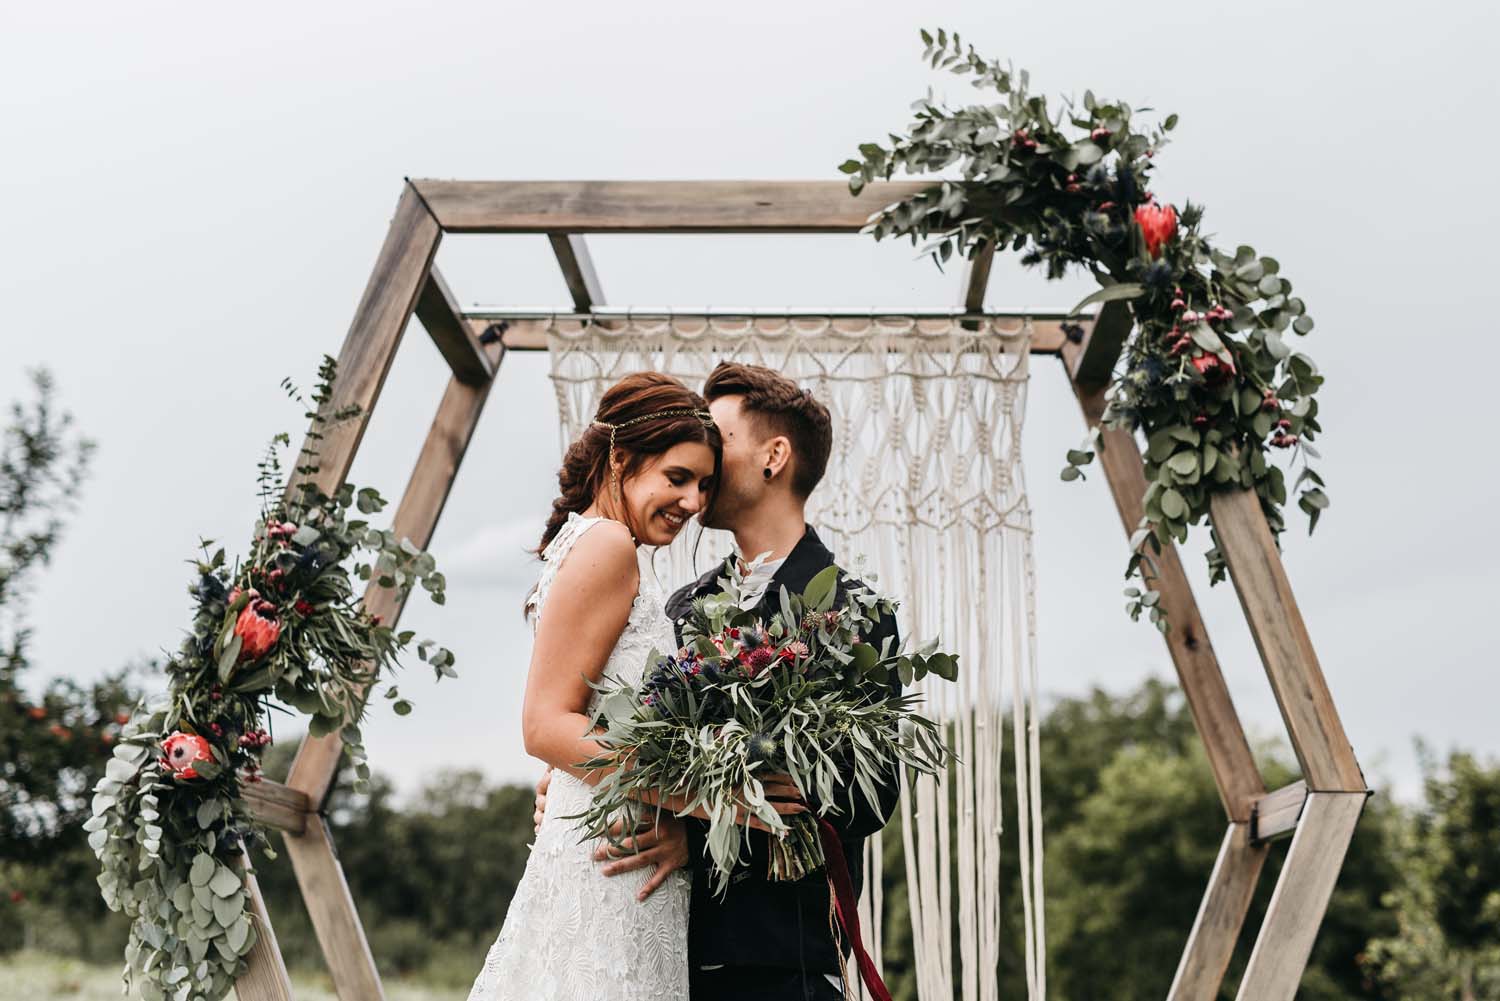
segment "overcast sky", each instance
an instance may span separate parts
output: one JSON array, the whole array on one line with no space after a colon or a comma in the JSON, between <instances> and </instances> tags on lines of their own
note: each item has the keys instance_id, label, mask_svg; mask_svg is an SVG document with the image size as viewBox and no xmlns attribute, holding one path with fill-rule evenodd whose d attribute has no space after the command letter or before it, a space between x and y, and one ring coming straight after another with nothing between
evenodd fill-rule
<instances>
[{"instance_id":1,"label":"overcast sky","mask_svg":"<svg viewBox=\"0 0 1500 1001\"><path fill-rule=\"evenodd\" d=\"M1207 230L1277 257L1318 323L1302 346L1323 369L1321 463L1333 504L1312 540L1294 509L1284 547L1292 582L1353 744L1373 783L1410 793L1418 776L1412 739L1499 753L1500 662L1492 636L1500 579L1494 516L1500 497L1489 434L1495 369L1496 100L1494 7L1473 3L935 3L856 2L473 4L393 3L210 5L137 2L9 5L0 18L0 297L0 402L26 395L25 368L46 364L57 376L61 398L100 450L62 551L33 596L35 682L64 673L82 680L177 643L188 612L185 563L201 534L242 546L254 515L254 461L272 433L302 426L276 384L284 374L308 383L322 352L337 353L405 176L477 179L831 178L856 145L907 125L908 104L931 84L958 103L971 99L967 84L923 70L917 28L955 27L984 54L1015 59L1042 92L1109 95L1182 116L1154 185L1165 200L1205 203ZM417 712L397 720L382 702L365 731L375 765L409 788L443 765L474 764L498 779L532 779L516 723L530 642L517 610L536 568L521 550L537 538L552 494L559 443L543 355L508 357L432 546L451 581L446 609L415 601L405 621L453 647L461 677L435 686L414 658L404 685ZM1121 611L1125 538L1102 479L1064 485L1056 474L1084 427L1056 361L1035 363L1025 444L1037 536L1042 684L1052 697L1172 675L1161 639ZM592 237L590 243L611 304L947 305L957 281L899 247L852 237ZM351 475L398 498L447 376L422 329L411 329ZM542 237L447 238L438 260L464 304L566 305L566 291ZM1256 736L1278 735L1281 722L1231 588L1207 588L1200 534L1184 556L1238 708ZM1089 287L1081 282L1048 284L1002 258L991 280L989 306L1068 307Z\"/></svg>"}]
</instances>

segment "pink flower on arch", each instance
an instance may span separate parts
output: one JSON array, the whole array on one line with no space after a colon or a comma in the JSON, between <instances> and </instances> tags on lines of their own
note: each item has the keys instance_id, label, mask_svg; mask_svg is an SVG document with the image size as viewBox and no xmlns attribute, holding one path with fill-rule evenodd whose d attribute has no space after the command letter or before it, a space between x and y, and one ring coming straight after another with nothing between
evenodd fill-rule
<instances>
[{"instance_id":1,"label":"pink flower on arch","mask_svg":"<svg viewBox=\"0 0 1500 1001\"><path fill-rule=\"evenodd\" d=\"M280 622L272 616L275 606L262 600L253 600L241 611L234 628L234 635L239 636L242 642L240 657L244 660L255 660L265 655L277 641L281 628Z\"/></svg>"},{"instance_id":2,"label":"pink flower on arch","mask_svg":"<svg viewBox=\"0 0 1500 1001\"><path fill-rule=\"evenodd\" d=\"M165 755L165 759L174 776L186 779L194 779L199 777L198 772L191 766L198 761L213 761L212 751L208 741L200 736L177 731L166 738L161 745Z\"/></svg>"},{"instance_id":3,"label":"pink flower on arch","mask_svg":"<svg viewBox=\"0 0 1500 1001\"><path fill-rule=\"evenodd\" d=\"M1137 207L1135 214L1135 219L1143 234L1149 255L1154 258L1158 256L1161 249L1177 231L1177 215L1174 208L1169 205L1164 207L1151 203Z\"/></svg>"}]
</instances>

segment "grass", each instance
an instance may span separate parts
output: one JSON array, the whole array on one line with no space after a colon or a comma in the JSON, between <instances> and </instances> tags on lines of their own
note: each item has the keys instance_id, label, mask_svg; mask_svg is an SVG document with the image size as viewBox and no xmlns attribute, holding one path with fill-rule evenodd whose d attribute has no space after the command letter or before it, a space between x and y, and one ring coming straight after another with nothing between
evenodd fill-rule
<instances>
[{"instance_id":1,"label":"grass","mask_svg":"<svg viewBox=\"0 0 1500 1001\"><path fill-rule=\"evenodd\" d=\"M38 1001L42 999L58 999L62 1001L118 1001L122 996L120 967L113 965L95 965L32 950L27 950L0 957L0 1001ZM386 998L390 1001L462 1001L468 990L441 989L399 980L386 980L384 984ZM339 1001L327 975L293 974L293 993L297 1001Z\"/></svg>"}]
</instances>

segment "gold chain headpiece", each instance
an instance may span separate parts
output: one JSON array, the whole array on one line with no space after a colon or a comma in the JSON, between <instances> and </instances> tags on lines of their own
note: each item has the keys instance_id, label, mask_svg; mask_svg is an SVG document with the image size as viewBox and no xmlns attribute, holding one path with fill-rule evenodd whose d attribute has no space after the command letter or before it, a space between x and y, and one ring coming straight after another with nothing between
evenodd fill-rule
<instances>
[{"instance_id":1,"label":"gold chain headpiece","mask_svg":"<svg viewBox=\"0 0 1500 1001\"><path fill-rule=\"evenodd\" d=\"M628 427L649 420L666 417L689 416L696 417L705 428L715 427L710 410L689 408L674 408L643 415L618 423L612 423L597 419L593 420L591 424L609 428L610 432L610 456L612 456L615 448L615 436L618 429Z\"/></svg>"}]
</instances>

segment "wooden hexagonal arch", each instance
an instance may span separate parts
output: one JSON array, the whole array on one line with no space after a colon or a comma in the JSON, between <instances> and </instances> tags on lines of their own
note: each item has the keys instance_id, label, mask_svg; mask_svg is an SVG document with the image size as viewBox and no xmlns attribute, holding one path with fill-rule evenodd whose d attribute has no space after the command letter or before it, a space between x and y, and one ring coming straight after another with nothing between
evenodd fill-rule
<instances>
[{"instance_id":1,"label":"wooden hexagonal arch","mask_svg":"<svg viewBox=\"0 0 1500 1001\"><path fill-rule=\"evenodd\" d=\"M449 364L453 373L394 518L394 530L427 547L506 350L543 349L545 316L512 311L465 313L432 262L443 233L546 233L579 313L607 323L609 314L583 238L587 233L856 233L875 209L930 186L928 182L873 183L856 199L841 181L471 182L408 180L339 356L332 409L359 403L360 415L328 429L320 443L319 486L332 494L347 474L409 319L415 313ZM1214 494L1210 518L1302 770L1303 780L1273 792L1264 786L1175 548L1164 548L1156 585L1174 628L1165 640L1206 752L1229 823L1169 995L1169 1001L1208 1001L1216 996L1241 931L1270 840L1291 835L1291 845L1238 990L1241 1001L1290 1001L1295 994L1368 790L1344 731L1257 496L1248 489ZM267 781L247 788L244 795L261 821L280 830L337 993L346 1001L383 998L379 976L322 814L343 744L336 736L303 739L285 785ZM1114 301L1080 325L1068 324L1064 315L1031 313L1033 353L1059 355L1088 424L1097 425L1104 410L1104 391L1131 324L1128 308ZM245 871L260 936L236 991L243 1001L285 1001L292 990L253 872ZM1141 453L1132 434L1106 429L1100 437L1100 460L1127 534L1139 524L1145 484ZM967 265L958 305L884 311L893 315L1008 316L982 310L993 253L985 251ZM378 588L367 594L367 604L394 624L402 605ZM840 311L820 309L785 315L830 316Z\"/></svg>"}]
</instances>

